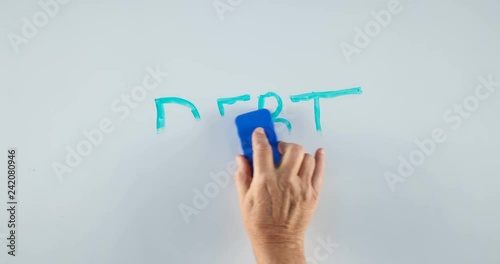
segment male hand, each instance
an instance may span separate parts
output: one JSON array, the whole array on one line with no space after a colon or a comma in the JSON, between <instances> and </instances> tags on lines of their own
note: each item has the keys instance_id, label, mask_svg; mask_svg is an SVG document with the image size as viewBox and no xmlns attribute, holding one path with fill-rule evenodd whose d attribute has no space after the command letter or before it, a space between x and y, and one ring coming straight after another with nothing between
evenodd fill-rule
<instances>
[{"instance_id":1,"label":"male hand","mask_svg":"<svg viewBox=\"0 0 500 264\"><path fill-rule=\"evenodd\" d=\"M305 153L302 146L295 144L279 142L279 150L283 157L278 167L274 166L272 149L262 128L257 128L252 135L253 159L253 178L248 161L240 154L237 158L238 167L235 177L244 224L251 241L258 263L305 263L304 250L304 236L307 227L317 206L323 179L324 169L324 149L318 149L314 157Z\"/></svg>"}]
</instances>

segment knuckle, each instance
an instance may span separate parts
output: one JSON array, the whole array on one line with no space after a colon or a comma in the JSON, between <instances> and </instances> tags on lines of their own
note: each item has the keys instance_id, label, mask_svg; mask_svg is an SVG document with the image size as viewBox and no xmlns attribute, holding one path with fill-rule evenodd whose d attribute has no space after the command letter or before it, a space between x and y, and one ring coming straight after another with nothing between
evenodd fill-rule
<instances>
[{"instance_id":1,"label":"knuckle","mask_svg":"<svg viewBox=\"0 0 500 264\"><path fill-rule=\"evenodd\" d=\"M286 175L285 175L281 177L280 177L279 181L283 186L290 187L296 184L294 182L292 179L293 178L289 176L289 174L288 174Z\"/></svg>"},{"instance_id":2,"label":"knuckle","mask_svg":"<svg viewBox=\"0 0 500 264\"><path fill-rule=\"evenodd\" d=\"M255 177L253 178L252 183L254 186L261 187L265 185L266 185L269 180L265 175L261 175L257 177Z\"/></svg>"},{"instance_id":3,"label":"knuckle","mask_svg":"<svg viewBox=\"0 0 500 264\"><path fill-rule=\"evenodd\" d=\"M290 147L290 148L293 152L297 152L299 153L304 151L304 148L300 145L296 144L292 144Z\"/></svg>"},{"instance_id":4,"label":"knuckle","mask_svg":"<svg viewBox=\"0 0 500 264\"><path fill-rule=\"evenodd\" d=\"M279 169L279 175L280 173L279 177L280 179L283 178L290 178L290 176L292 173L292 169L289 167L285 166L281 166Z\"/></svg>"},{"instance_id":5,"label":"knuckle","mask_svg":"<svg viewBox=\"0 0 500 264\"><path fill-rule=\"evenodd\" d=\"M269 144L261 143L257 143L256 145L255 143L254 149L260 151L267 151L271 149L271 146Z\"/></svg>"},{"instance_id":6,"label":"knuckle","mask_svg":"<svg viewBox=\"0 0 500 264\"><path fill-rule=\"evenodd\" d=\"M288 186L292 185L293 181L292 182L292 177L291 177L287 175L283 175L285 176L281 177L281 182L286 185Z\"/></svg>"},{"instance_id":7,"label":"knuckle","mask_svg":"<svg viewBox=\"0 0 500 264\"><path fill-rule=\"evenodd\" d=\"M282 192L284 192L291 189L292 185L292 182L286 179L281 179L278 183L278 189Z\"/></svg>"}]
</instances>

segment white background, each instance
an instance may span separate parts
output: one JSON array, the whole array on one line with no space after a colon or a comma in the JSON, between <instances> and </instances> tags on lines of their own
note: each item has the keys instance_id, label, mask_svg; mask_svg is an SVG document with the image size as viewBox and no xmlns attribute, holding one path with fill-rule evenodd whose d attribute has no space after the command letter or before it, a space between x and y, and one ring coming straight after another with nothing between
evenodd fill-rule
<instances>
[{"instance_id":1,"label":"white background","mask_svg":"<svg viewBox=\"0 0 500 264\"><path fill-rule=\"evenodd\" d=\"M241 223L236 192L232 181L187 224L178 208L180 204L192 205L194 190L213 182L209 172L222 172L241 150L233 122L236 115L256 108L259 95L272 91L283 97L285 113L294 127L290 134L278 124L279 139L301 143L310 153L320 146L326 148L327 168L321 201L306 237L308 263L500 263L499 195L500 95L497 90L457 129L443 119L443 113L473 94L481 76L500 82L500 6L498 1L401 0L402 12L392 16L391 23L348 63L339 46L343 42L353 45L356 27L362 28L373 18L369 11L387 9L388 0L361 0L347 1L245 0L220 19L211 1L70 1L16 53L7 36L11 32L21 35L22 19L42 10L37 1L1 0L0 5L0 80L0 149L5 157L7 148L17 147L19 167L18 257L8 257L4 239L0 240L0 263L254 263L251 247ZM414 140L428 138L436 127L446 131L447 140L392 192L384 176L387 171L397 172L399 155L407 158L416 147ZM67 145L73 148L85 138L81 131L96 129L103 118L111 119L116 128L81 163L59 181L52 167L53 162L65 163ZM157 66L171 74L122 121L109 105L141 83L147 68ZM288 96L307 92L340 90L361 85L364 94L321 100L323 133L315 132L312 101L292 104ZM198 107L202 119L196 122L187 108L172 105L166 106L167 119L164 133L156 134L156 113L154 98L176 96L190 100ZM225 118L219 115L216 99L249 93L252 100L227 107ZM313 256L319 240L329 238L340 246L320 261ZM0 181L0 203L7 204L5 172ZM0 234L8 233L6 210L0 210Z\"/></svg>"}]
</instances>

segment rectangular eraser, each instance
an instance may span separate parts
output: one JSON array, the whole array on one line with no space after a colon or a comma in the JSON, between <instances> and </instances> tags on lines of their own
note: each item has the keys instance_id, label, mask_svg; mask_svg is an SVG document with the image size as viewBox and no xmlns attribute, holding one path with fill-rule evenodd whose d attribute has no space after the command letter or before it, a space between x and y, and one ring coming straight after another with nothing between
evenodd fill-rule
<instances>
[{"instance_id":1,"label":"rectangular eraser","mask_svg":"<svg viewBox=\"0 0 500 264\"><path fill-rule=\"evenodd\" d=\"M252 138L252 134L255 129L259 127L263 128L271 146L272 147L274 164L277 166L281 160L281 155L278 150L278 140L275 132L274 125L270 111L266 109L258 110L243 114L236 117L235 122L237 127L238 133L241 143L243 154L247 159L252 167L253 169L253 159Z\"/></svg>"}]
</instances>

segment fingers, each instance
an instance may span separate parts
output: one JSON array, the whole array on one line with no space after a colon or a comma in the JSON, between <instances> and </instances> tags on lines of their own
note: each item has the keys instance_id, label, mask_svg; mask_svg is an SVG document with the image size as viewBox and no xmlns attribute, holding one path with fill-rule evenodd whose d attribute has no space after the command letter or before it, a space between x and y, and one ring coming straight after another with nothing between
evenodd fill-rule
<instances>
[{"instance_id":1,"label":"fingers","mask_svg":"<svg viewBox=\"0 0 500 264\"><path fill-rule=\"evenodd\" d=\"M321 148L316 151L315 158L316 163L315 166L314 172L312 178L312 185L315 191L318 193L320 192L323 182L325 166L325 160L324 149Z\"/></svg>"},{"instance_id":2,"label":"fingers","mask_svg":"<svg viewBox=\"0 0 500 264\"><path fill-rule=\"evenodd\" d=\"M280 147L283 151L282 159L279 167L283 170L286 170L287 174L292 175L297 175L299 171L303 161L304 157L304 150L302 146L296 144L288 143L280 143Z\"/></svg>"},{"instance_id":3,"label":"fingers","mask_svg":"<svg viewBox=\"0 0 500 264\"><path fill-rule=\"evenodd\" d=\"M278 150L281 155L283 155L283 145L288 143L281 141L279 141L278 144Z\"/></svg>"},{"instance_id":4,"label":"fingers","mask_svg":"<svg viewBox=\"0 0 500 264\"><path fill-rule=\"evenodd\" d=\"M298 175L306 181L304 182L310 183L315 169L316 164L315 159L312 155L308 154L305 154L304 157L302 164L299 171Z\"/></svg>"},{"instance_id":5,"label":"fingers","mask_svg":"<svg viewBox=\"0 0 500 264\"><path fill-rule=\"evenodd\" d=\"M235 173L235 182L238 192L240 201L243 201L243 199L245 195L248 191L252 180L251 175L251 171L250 166L247 160L242 155L238 155L236 158L237 165L237 169Z\"/></svg>"},{"instance_id":6,"label":"fingers","mask_svg":"<svg viewBox=\"0 0 500 264\"><path fill-rule=\"evenodd\" d=\"M264 130L263 128L258 128L253 131L252 137L253 158L254 174L256 178L262 173L272 171L275 169L274 165L272 149L270 145Z\"/></svg>"},{"instance_id":7,"label":"fingers","mask_svg":"<svg viewBox=\"0 0 500 264\"><path fill-rule=\"evenodd\" d=\"M309 154L305 154L302 146L296 144L283 142L280 141L278 145L278 151L282 154L282 158L279 169L285 172L279 175L286 177L292 177L293 175L297 175L305 180L309 184L311 184L314 190L319 193L322 187L325 167L324 149L321 148L317 150L314 157ZM254 132L252 141L254 150L254 170L267 171L274 169L272 154L272 150L264 133L263 135L265 140L261 141L262 139L258 132L258 128Z\"/></svg>"}]
</instances>

